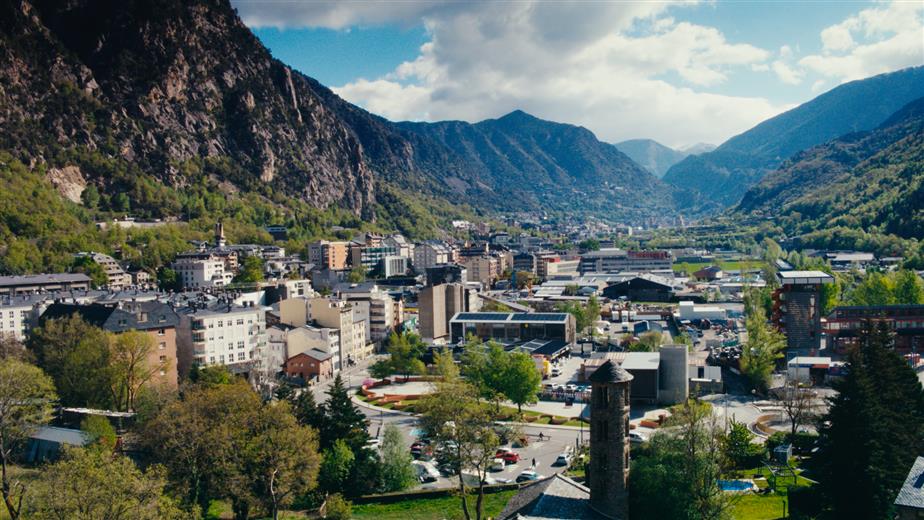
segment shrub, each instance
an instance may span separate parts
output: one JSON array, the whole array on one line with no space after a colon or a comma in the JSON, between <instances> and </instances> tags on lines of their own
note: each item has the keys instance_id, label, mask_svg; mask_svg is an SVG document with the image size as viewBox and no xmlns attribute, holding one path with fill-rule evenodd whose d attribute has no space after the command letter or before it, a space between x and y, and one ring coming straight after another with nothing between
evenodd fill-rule
<instances>
[{"instance_id":1,"label":"shrub","mask_svg":"<svg viewBox=\"0 0 924 520\"><path fill-rule=\"evenodd\" d=\"M338 493L329 496L325 502L324 507L324 514L323 518L326 520L349 520L352 516L352 506L351 502L345 499Z\"/></svg>"}]
</instances>

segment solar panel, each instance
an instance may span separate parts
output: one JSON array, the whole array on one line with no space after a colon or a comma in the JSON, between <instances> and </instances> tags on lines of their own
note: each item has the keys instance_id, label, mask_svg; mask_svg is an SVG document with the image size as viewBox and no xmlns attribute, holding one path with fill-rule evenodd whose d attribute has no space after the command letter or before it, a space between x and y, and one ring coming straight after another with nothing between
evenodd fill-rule
<instances>
[{"instance_id":1,"label":"solar panel","mask_svg":"<svg viewBox=\"0 0 924 520\"><path fill-rule=\"evenodd\" d=\"M514 314L510 321L521 322L564 322L567 318L567 314L563 313L522 313L518 314Z\"/></svg>"},{"instance_id":2,"label":"solar panel","mask_svg":"<svg viewBox=\"0 0 924 520\"><path fill-rule=\"evenodd\" d=\"M506 313L460 313L456 319L458 321L506 321L511 314Z\"/></svg>"}]
</instances>

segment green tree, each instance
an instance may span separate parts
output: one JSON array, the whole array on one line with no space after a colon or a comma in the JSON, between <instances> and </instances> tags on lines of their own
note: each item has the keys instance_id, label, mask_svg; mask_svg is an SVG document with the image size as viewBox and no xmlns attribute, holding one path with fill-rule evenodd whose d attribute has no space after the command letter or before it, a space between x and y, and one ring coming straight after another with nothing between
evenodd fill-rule
<instances>
[{"instance_id":1,"label":"green tree","mask_svg":"<svg viewBox=\"0 0 924 520\"><path fill-rule=\"evenodd\" d=\"M110 451L114 450L117 442L117 434L114 427L106 417L97 415L88 415L80 422L80 429L89 435L91 441L101 446Z\"/></svg>"},{"instance_id":2,"label":"green tree","mask_svg":"<svg viewBox=\"0 0 924 520\"><path fill-rule=\"evenodd\" d=\"M887 305L895 302L895 295L893 282L890 278L878 272L869 272L864 279L850 294L850 305L866 306Z\"/></svg>"},{"instance_id":3,"label":"green tree","mask_svg":"<svg viewBox=\"0 0 924 520\"><path fill-rule=\"evenodd\" d=\"M894 515L894 499L916 457L920 455L924 430L924 392L913 369L893 349L892 331L884 324L868 323L860 339L860 346L849 353L847 375L835 387L837 393L830 401L829 409L820 422L818 445L819 451L814 458L818 463L820 487L832 514L838 518L892 519Z\"/></svg>"},{"instance_id":4,"label":"green tree","mask_svg":"<svg viewBox=\"0 0 924 520\"><path fill-rule=\"evenodd\" d=\"M753 442L754 436L745 424L732 420L729 424L728 429L728 433L724 440L724 453L732 467L739 470L750 468L759 465L765 454L765 447L761 444L757 444Z\"/></svg>"},{"instance_id":5,"label":"green tree","mask_svg":"<svg viewBox=\"0 0 924 520\"><path fill-rule=\"evenodd\" d=\"M78 273L82 273L88 276L91 280L93 287L101 287L108 284L108 277L103 267L95 261L89 256L82 255L75 257L72 267L72 271Z\"/></svg>"},{"instance_id":6,"label":"green tree","mask_svg":"<svg viewBox=\"0 0 924 520\"><path fill-rule=\"evenodd\" d=\"M62 404L68 406L84 406L94 408L108 408L113 404L112 393L112 372L110 368L110 336L103 330L88 324L76 314L68 318L62 318L45 321L43 325L33 330L30 340L30 348L35 354L37 362L53 380Z\"/></svg>"},{"instance_id":7,"label":"green tree","mask_svg":"<svg viewBox=\"0 0 924 520\"><path fill-rule=\"evenodd\" d=\"M338 438L330 448L324 451L319 474L319 484L322 490L329 493L340 492L347 488L349 478L355 459L353 452L344 440Z\"/></svg>"},{"instance_id":8,"label":"green tree","mask_svg":"<svg viewBox=\"0 0 924 520\"><path fill-rule=\"evenodd\" d=\"M421 414L419 418L420 427L429 434L437 444L445 446L450 464L459 469L458 489L465 518L479 520L483 517L484 483L499 440L494 430L493 415L489 405L480 399L479 389L457 378L436 383L436 390L420 400ZM468 496L470 490L465 478L461 478L463 469L472 473L478 483L474 511L469 507Z\"/></svg>"},{"instance_id":9,"label":"green tree","mask_svg":"<svg viewBox=\"0 0 924 520\"><path fill-rule=\"evenodd\" d=\"M130 330L110 337L110 361L113 401L118 410L125 411L134 411L136 399L139 391L152 380L157 373L171 369L169 362L164 362L155 364L150 362L150 357L156 347L153 338L147 333L135 330Z\"/></svg>"},{"instance_id":10,"label":"green tree","mask_svg":"<svg viewBox=\"0 0 924 520\"><path fill-rule=\"evenodd\" d=\"M52 380L37 367L13 358L0 359L0 462L2 493L5 506L10 518L15 520L20 517L23 497L26 493L26 481L15 479L10 475L9 466L13 459L34 432L51 420L52 404L56 397Z\"/></svg>"},{"instance_id":11,"label":"green tree","mask_svg":"<svg viewBox=\"0 0 924 520\"><path fill-rule=\"evenodd\" d=\"M419 336L411 332L400 333L393 331L389 336L386 350L389 355L389 359L376 362L370 369L373 377L383 378L393 374L399 374L404 376L407 381L411 375L417 375L426 373L426 367L421 358L425 348Z\"/></svg>"},{"instance_id":12,"label":"green tree","mask_svg":"<svg viewBox=\"0 0 924 520\"><path fill-rule=\"evenodd\" d=\"M240 267L238 275L234 278L234 282L239 283L256 283L264 280L263 260L259 257L254 255L250 255L245 257Z\"/></svg>"},{"instance_id":13,"label":"green tree","mask_svg":"<svg viewBox=\"0 0 924 520\"><path fill-rule=\"evenodd\" d=\"M740 368L742 373L748 380L752 387L762 392L766 391L771 381L772 373L776 365L777 360L783 357L783 351L785 347L785 337L768 324L762 311L757 310L746 318L746 326L749 338L743 347L740 362Z\"/></svg>"},{"instance_id":14,"label":"green tree","mask_svg":"<svg viewBox=\"0 0 924 520\"><path fill-rule=\"evenodd\" d=\"M362 265L358 265L353 267L347 275L347 281L351 283L360 283L366 280L366 278L368 271L366 267Z\"/></svg>"},{"instance_id":15,"label":"green tree","mask_svg":"<svg viewBox=\"0 0 924 520\"><path fill-rule=\"evenodd\" d=\"M643 334L638 341L630 344L628 350L631 352L655 352L660 348L663 338L663 333L656 331L650 331Z\"/></svg>"},{"instance_id":16,"label":"green tree","mask_svg":"<svg viewBox=\"0 0 924 520\"><path fill-rule=\"evenodd\" d=\"M118 212L125 213L131 211L131 203L129 198L124 192L120 192L113 196L111 204L113 209Z\"/></svg>"},{"instance_id":17,"label":"green tree","mask_svg":"<svg viewBox=\"0 0 924 520\"><path fill-rule=\"evenodd\" d=\"M316 403L313 392L310 388L305 388L294 397L290 399L291 405L291 410L298 423L303 426L309 426L319 430L323 420L323 413L320 407Z\"/></svg>"},{"instance_id":18,"label":"green tree","mask_svg":"<svg viewBox=\"0 0 924 520\"><path fill-rule=\"evenodd\" d=\"M322 449L330 449L337 440L344 440L354 454L365 448L369 438L366 428L366 422L365 415L352 403L341 377L339 373L327 393L329 398L321 406L324 418L319 430L320 436L320 445Z\"/></svg>"},{"instance_id":19,"label":"green tree","mask_svg":"<svg viewBox=\"0 0 924 520\"><path fill-rule=\"evenodd\" d=\"M250 439L244 452L244 469L253 494L264 510L270 512L272 519L277 520L280 508L290 505L296 497L314 489L319 471L318 441L316 431L298 424L286 402L263 406L249 435Z\"/></svg>"},{"instance_id":20,"label":"green tree","mask_svg":"<svg viewBox=\"0 0 924 520\"><path fill-rule=\"evenodd\" d=\"M436 373L444 380L457 378L460 372L459 367L455 361L451 348L443 348L434 354L434 365Z\"/></svg>"},{"instance_id":21,"label":"green tree","mask_svg":"<svg viewBox=\"0 0 924 520\"><path fill-rule=\"evenodd\" d=\"M537 403L542 378L531 355L527 352L518 350L506 353L506 358L503 368L504 373L501 379L503 381L502 392L507 399L517 405L518 412L522 412L522 405Z\"/></svg>"},{"instance_id":22,"label":"green tree","mask_svg":"<svg viewBox=\"0 0 924 520\"><path fill-rule=\"evenodd\" d=\"M582 251L598 251L600 248L600 244L598 240L591 238L578 243L578 248Z\"/></svg>"},{"instance_id":23,"label":"green tree","mask_svg":"<svg viewBox=\"0 0 924 520\"><path fill-rule=\"evenodd\" d=\"M157 279L159 288L164 291L179 291L181 288L181 284L178 275L175 270L168 267L163 267L157 270Z\"/></svg>"},{"instance_id":24,"label":"green tree","mask_svg":"<svg viewBox=\"0 0 924 520\"><path fill-rule=\"evenodd\" d=\"M72 448L66 451L63 459L44 471L27 498L26 505L28 517L38 520L58 520L63 518L78 520L180 520L198 516L181 510L175 501L165 494L166 481L164 468L156 464L141 472L129 458L101 451Z\"/></svg>"},{"instance_id":25,"label":"green tree","mask_svg":"<svg viewBox=\"0 0 924 520\"><path fill-rule=\"evenodd\" d=\"M336 493L335 494L328 496L325 501L324 516L323 515L324 520L350 520L352 517L352 506L351 502L343 498L342 494Z\"/></svg>"},{"instance_id":26,"label":"green tree","mask_svg":"<svg viewBox=\"0 0 924 520\"><path fill-rule=\"evenodd\" d=\"M385 493L404 490L415 484L415 470L412 464L412 458L406 446L401 432L397 426L392 423L388 423L383 430L383 437L381 449L382 457L382 468Z\"/></svg>"},{"instance_id":27,"label":"green tree","mask_svg":"<svg viewBox=\"0 0 924 520\"><path fill-rule=\"evenodd\" d=\"M90 184L85 188L81 194L81 200L84 206L92 210L96 209L98 207L100 200L100 194L98 190L95 185Z\"/></svg>"},{"instance_id":28,"label":"green tree","mask_svg":"<svg viewBox=\"0 0 924 520\"><path fill-rule=\"evenodd\" d=\"M237 378L230 372L226 366L222 365L210 365L203 367L194 366L190 373L190 381L202 387L211 387L215 386L233 384L237 382Z\"/></svg>"},{"instance_id":29,"label":"green tree","mask_svg":"<svg viewBox=\"0 0 924 520\"><path fill-rule=\"evenodd\" d=\"M536 277L533 273L526 271L517 271L514 275L516 288L520 290L530 287L534 284Z\"/></svg>"},{"instance_id":30,"label":"green tree","mask_svg":"<svg viewBox=\"0 0 924 520\"><path fill-rule=\"evenodd\" d=\"M901 270L894 273L894 302L900 304L912 304L917 305L924 304L924 283L918 275L912 270Z\"/></svg>"}]
</instances>

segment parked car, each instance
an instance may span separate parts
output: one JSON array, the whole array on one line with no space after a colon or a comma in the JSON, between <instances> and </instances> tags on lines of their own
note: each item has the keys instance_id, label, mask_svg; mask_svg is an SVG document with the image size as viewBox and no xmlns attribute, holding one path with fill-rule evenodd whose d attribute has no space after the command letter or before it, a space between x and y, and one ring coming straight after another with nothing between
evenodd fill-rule
<instances>
[{"instance_id":1,"label":"parked car","mask_svg":"<svg viewBox=\"0 0 924 520\"><path fill-rule=\"evenodd\" d=\"M439 470L431 463L419 461L414 461L412 464L414 465L417 472L417 478L422 483L428 483L437 481L440 476Z\"/></svg>"},{"instance_id":2,"label":"parked car","mask_svg":"<svg viewBox=\"0 0 924 520\"><path fill-rule=\"evenodd\" d=\"M642 443L648 440L646 436L639 432L633 431L629 431L629 438L630 442L635 443Z\"/></svg>"},{"instance_id":3,"label":"parked car","mask_svg":"<svg viewBox=\"0 0 924 520\"><path fill-rule=\"evenodd\" d=\"M519 474L516 478L516 482L519 483L534 481L541 480L543 476L532 470L525 470Z\"/></svg>"},{"instance_id":4,"label":"parked car","mask_svg":"<svg viewBox=\"0 0 924 520\"><path fill-rule=\"evenodd\" d=\"M521 459L518 453L508 449L500 449L496 451L495 457L503 460L507 464L516 464Z\"/></svg>"},{"instance_id":5,"label":"parked car","mask_svg":"<svg viewBox=\"0 0 924 520\"><path fill-rule=\"evenodd\" d=\"M561 375L561 369L558 367L553 367L551 370L551 376L553 377L557 377Z\"/></svg>"},{"instance_id":6,"label":"parked car","mask_svg":"<svg viewBox=\"0 0 924 520\"><path fill-rule=\"evenodd\" d=\"M496 472L503 471L506 465L504 460L501 458L494 458L491 463L488 469L489 471Z\"/></svg>"}]
</instances>

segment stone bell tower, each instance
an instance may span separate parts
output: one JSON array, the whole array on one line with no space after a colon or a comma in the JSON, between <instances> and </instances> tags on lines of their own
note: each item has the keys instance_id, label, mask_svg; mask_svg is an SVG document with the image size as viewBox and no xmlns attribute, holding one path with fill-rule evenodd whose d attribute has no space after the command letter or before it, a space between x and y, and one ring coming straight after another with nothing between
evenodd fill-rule
<instances>
[{"instance_id":1,"label":"stone bell tower","mask_svg":"<svg viewBox=\"0 0 924 520\"><path fill-rule=\"evenodd\" d=\"M627 482L629 471L629 411L629 385L634 376L609 359L588 378L592 385L590 419L590 460L588 478L590 486L590 505L597 512L609 518L623 520L628 519L628 501Z\"/></svg>"}]
</instances>

